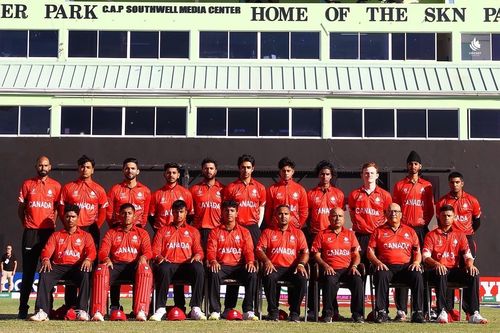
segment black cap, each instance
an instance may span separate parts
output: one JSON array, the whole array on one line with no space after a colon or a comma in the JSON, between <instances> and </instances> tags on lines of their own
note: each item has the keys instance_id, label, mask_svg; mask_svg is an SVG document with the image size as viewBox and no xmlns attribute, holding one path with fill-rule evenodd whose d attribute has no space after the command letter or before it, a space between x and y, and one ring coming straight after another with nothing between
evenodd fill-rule
<instances>
[{"instance_id":1,"label":"black cap","mask_svg":"<svg viewBox=\"0 0 500 333\"><path fill-rule=\"evenodd\" d=\"M416 151L411 151L407 158L407 163L416 162L422 164L421 159L419 155Z\"/></svg>"}]
</instances>

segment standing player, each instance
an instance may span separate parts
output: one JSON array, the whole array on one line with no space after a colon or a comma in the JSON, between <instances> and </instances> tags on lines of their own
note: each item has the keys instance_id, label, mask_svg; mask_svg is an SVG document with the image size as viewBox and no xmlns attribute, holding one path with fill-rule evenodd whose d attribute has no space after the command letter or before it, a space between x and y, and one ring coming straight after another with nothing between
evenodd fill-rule
<instances>
[{"instance_id":1,"label":"standing player","mask_svg":"<svg viewBox=\"0 0 500 333\"><path fill-rule=\"evenodd\" d=\"M123 171L124 178L123 182L114 185L110 190L108 194L107 220L109 227L114 227L120 224L120 206L125 203L130 203L134 205L136 213L135 216L136 219L135 224L137 224L144 228L147 224L151 193L148 187L139 182L137 178L140 172L138 161L136 158L128 158L123 161L122 173Z\"/></svg>"},{"instance_id":2,"label":"standing player","mask_svg":"<svg viewBox=\"0 0 500 333\"><path fill-rule=\"evenodd\" d=\"M254 299L256 291L257 278L254 254L254 244L252 240L250 232L242 226L236 223L238 212L238 203L234 201L224 201L222 204L222 222L220 226L212 230L208 238L207 251L207 259L209 266L210 313L209 320L219 320L221 307L220 300L220 280L228 278L240 280L244 281L245 291L245 297L243 301L243 318L246 320L258 320L258 318L254 313ZM226 295L225 305L225 309L234 308L236 303L227 305L228 299Z\"/></svg>"},{"instance_id":3,"label":"standing player","mask_svg":"<svg viewBox=\"0 0 500 333\"><path fill-rule=\"evenodd\" d=\"M57 217L57 210L61 188L60 184L48 176L51 170L51 165L48 157L42 156L37 159L35 167L38 176L24 181L21 187L18 199L18 215L24 227L22 242L22 269L23 273L20 294L20 301L18 319L26 319L29 307L28 302L40 254L48 239L54 230Z\"/></svg>"},{"instance_id":4,"label":"standing player","mask_svg":"<svg viewBox=\"0 0 500 333\"><path fill-rule=\"evenodd\" d=\"M386 222L386 218L384 212L392 202L391 195L385 190L379 187L376 182L379 177L378 168L375 162L367 162L362 167L361 176L363 180L363 186L351 192L348 199L349 210L352 224L352 229L355 233L361 248L361 255L362 261L368 264L366 257L366 252L371 235L377 227L381 226Z\"/></svg>"},{"instance_id":5,"label":"standing player","mask_svg":"<svg viewBox=\"0 0 500 333\"><path fill-rule=\"evenodd\" d=\"M136 224L135 209L131 202L120 205L120 211L121 225L107 231L103 239L98 255L99 265L94 273L92 295L92 305L91 312L93 321L103 321L107 305L107 292L115 280L134 280L134 298L133 311L138 321L147 321L153 283L153 274L148 262L152 255L149 233ZM115 299L111 298L111 309L117 309L121 308Z\"/></svg>"},{"instance_id":6,"label":"standing player","mask_svg":"<svg viewBox=\"0 0 500 333\"><path fill-rule=\"evenodd\" d=\"M41 254L40 280L39 281L35 309L36 313L30 317L30 321L46 321L51 308L51 299L50 295L53 288L60 279L70 280L79 287L78 302L76 311L78 320L85 321L90 320L87 311L89 303L90 283L90 273L92 269L92 264L96 257L96 250L94 242L90 234L77 227L80 209L77 205L67 205L64 209L63 222L64 228L52 234L48 240Z\"/></svg>"},{"instance_id":7,"label":"standing player","mask_svg":"<svg viewBox=\"0 0 500 333\"><path fill-rule=\"evenodd\" d=\"M277 220L273 219L277 207L281 205L287 205L290 209L290 226L301 229L305 226L308 214L308 209L307 194L304 188L293 180L293 176L295 167L295 163L287 157L283 157L278 164L280 180L269 188L266 197L265 227L272 227L277 224Z\"/></svg>"},{"instance_id":8,"label":"standing player","mask_svg":"<svg viewBox=\"0 0 500 333\"><path fill-rule=\"evenodd\" d=\"M429 231L428 226L434 214L434 203L432 187L432 183L420 177L422 166L421 159L417 152L411 151L407 158L407 176L395 184L393 191L393 201L401 206L402 214L401 223L412 227L415 231L419 240L420 248L422 248L425 236ZM406 321L406 314L408 295L408 288L398 288L395 295L397 307L396 321ZM424 299L424 307L427 305Z\"/></svg>"}]
</instances>

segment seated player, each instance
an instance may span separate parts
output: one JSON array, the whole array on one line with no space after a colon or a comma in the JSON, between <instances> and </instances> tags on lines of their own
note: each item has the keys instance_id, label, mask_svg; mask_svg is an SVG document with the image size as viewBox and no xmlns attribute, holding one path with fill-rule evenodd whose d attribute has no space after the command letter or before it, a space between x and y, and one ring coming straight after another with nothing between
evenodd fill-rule
<instances>
[{"instance_id":1,"label":"seated player","mask_svg":"<svg viewBox=\"0 0 500 333\"><path fill-rule=\"evenodd\" d=\"M307 285L308 274L305 266L309 259L309 253L305 237L302 231L289 224L290 218L290 208L286 205L279 205L275 210L275 216L276 226L263 230L256 249L256 255L263 265L263 283L268 305L268 320L277 321L279 317L277 281L281 280L290 281L294 286L288 290L288 302L290 305L290 310L289 321L298 322L300 313L300 305L304 297Z\"/></svg>"},{"instance_id":2,"label":"seated player","mask_svg":"<svg viewBox=\"0 0 500 333\"><path fill-rule=\"evenodd\" d=\"M82 230L77 226L79 217L80 208L75 205L66 205L64 208L63 229L52 234L49 238L44 248L41 253L41 261L40 276L35 309L39 311L28 319L34 321L44 321L49 320L48 315L51 308L51 293L58 280L63 279L72 281L79 289L77 304L77 320L86 321L90 320L87 312L89 303L90 283L90 273L92 269L92 264L96 257L96 251L94 242L92 236L87 232Z\"/></svg>"},{"instance_id":3,"label":"seated player","mask_svg":"<svg viewBox=\"0 0 500 333\"><path fill-rule=\"evenodd\" d=\"M206 320L207 318L200 308L203 298L204 268L202 262L204 256L200 241L200 234L197 229L187 224L186 219L188 213L186 203L182 200L176 200L172 205L172 210L173 220L171 224L164 226L158 230L154 238L153 245L153 254L155 262L158 266L155 272L156 296L155 312L149 319L153 321L161 321L166 313L167 294L170 283L175 279L189 280L191 282L192 296L190 301L191 311L191 318L197 320Z\"/></svg>"},{"instance_id":4,"label":"seated player","mask_svg":"<svg viewBox=\"0 0 500 333\"><path fill-rule=\"evenodd\" d=\"M121 220L118 226L107 231L102 241L98 254L99 264L94 274L92 294L92 306L91 310L93 321L103 321L107 308L107 296L110 286L117 280L134 280L134 298L133 311L138 321L147 321L153 283L153 274L148 262L152 255L150 238L147 232L135 223L135 207L128 202L120 206L119 214ZM120 305L112 299L111 309L119 309Z\"/></svg>"},{"instance_id":5,"label":"seated player","mask_svg":"<svg viewBox=\"0 0 500 333\"><path fill-rule=\"evenodd\" d=\"M446 294L448 282L458 282L467 284L467 288L464 288L463 309L469 316L469 323L480 324L485 324L489 321L479 313L479 271L474 265L474 259L471 254L465 234L454 227L455 215L453 206L449 205L440 206L438 222L438 227L426 235L424 242L423 255L425 266L430 269L428 278L432 280L436 286L437 305L440 312L438 316L437 321L441 323L449 323L449 313L454 307L446 302ZM465 263L464 267L460 267L461 257Z\"/></svg>"},{"instance_id":6,"label":"seated player","mask_svg":"<svg viewBox=\"0 0 500 333\"><path fill-rule=\"evenodd\" d=\"M360 247L354 232L348 229L344 228L344 212L342 208L337 207L330 210L329 216L330 226L326 229L319 231L313 242L311 251L315 260L320 267L320 275L323 282L323 317L325 322L332 322L333 315L338 315L338 307L334 308L333 304L336 299L339 286L339 282L347 282L351 293L351 305L352 321L359 323L364 322L363 313L364 302L363 285L363 281L360 273L357 269L361 259L359 253Z\"/></svg>"},{"instance_id":7,"label":"seated player","mask_svg":"<svg viewBox=\"0 0 500 333\"><path fill-rule=\"evenodd\" d=\"M221 310L220 295L220 280L228 278L244 281L245 291L245 295L242 306L243 310L243 319L248 320L258 320L258 318L254 313L254 299L256 291L257 278L254 254L254 247L251 235L247 228L237 224L238 206L237 202L233 201L224 201L222 204L222 222L220 226L212 230L209 235L207 245L207 259L209 266L210 313L209 320L219 320ZM227 302L225 306L228 311Z\"/></svg>"}]
</instances>

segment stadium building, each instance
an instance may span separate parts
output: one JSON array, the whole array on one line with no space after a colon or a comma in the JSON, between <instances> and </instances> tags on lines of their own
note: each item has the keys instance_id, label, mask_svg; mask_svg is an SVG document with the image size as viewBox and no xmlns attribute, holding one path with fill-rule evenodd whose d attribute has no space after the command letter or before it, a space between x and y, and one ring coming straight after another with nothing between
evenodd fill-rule
<instances>
[{"instance_id":1,"label":"stadium building","mask_svg":"<svg viewBox=\"0 0 500 333\"><path fill-rule=\"evenodd\" d=\"M171 160L183 164L185 184L197 182L201 160L208 155L219 161L219 176L225 184L237 176L236 159L242 152L256 156L256 177L268 186L277 178L277 160L286 155L297 162L297 176L307 189L317 183L312 171L318 160L331 159L340 173L336 184L347 194L362 183L359 177L361 163L374 160L381 167L381 186L390 189L405 174L406 155L414 149L422 156L425 176L433 183L436 199L448 191L447 174L455 169L465 175L465 189L479 198L482 208L482 225L478 233L478 264L483 276L499 277L498 255L500 226L496 221L500 175L497 169L500 133L500 8L497 1L456 0L454 4L421 4L271 3L165 3L34 1L0 2L0 154L3 164L0 213L5 222L0 234L0 248L11 241L20 256L21 225L16 215L16 195L23 179L33 176L35 157L44 153L52 159L54 177L63 184L76 177L76 160L84 153L97 159L95 179L107 188L121 180L121 163L125 157L136 156L142 164L140 179L154 191L163 184L162 164Z\"/></svg>"}]
</instances>

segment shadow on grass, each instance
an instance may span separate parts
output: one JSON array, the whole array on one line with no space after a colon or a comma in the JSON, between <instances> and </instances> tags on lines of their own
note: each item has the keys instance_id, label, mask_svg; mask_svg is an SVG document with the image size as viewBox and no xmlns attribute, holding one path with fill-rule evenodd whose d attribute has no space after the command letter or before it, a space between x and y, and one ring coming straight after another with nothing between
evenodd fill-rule
<instances>
[{"instance_id":1,"label":"shadow on grass","mask_svg":"<svg viewBox=\"0 0 500 333\"><path fill-rule=\"evenodd\" d=\"M16 319L17 321L17 315L15 314L0 314L0 320L12 320Z\"/></svg>"}]
</instances>

